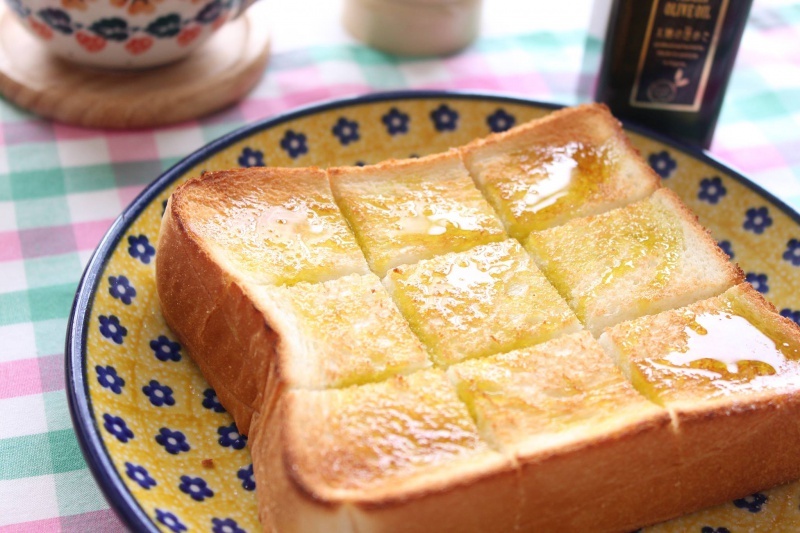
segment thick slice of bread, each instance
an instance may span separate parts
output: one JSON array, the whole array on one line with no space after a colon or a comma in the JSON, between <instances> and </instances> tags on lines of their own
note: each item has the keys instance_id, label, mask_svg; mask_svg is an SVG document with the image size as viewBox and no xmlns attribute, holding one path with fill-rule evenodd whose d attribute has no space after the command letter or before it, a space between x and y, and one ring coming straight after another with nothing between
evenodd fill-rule
<instances>
[{"instance_id":1,"label":"thick slice of bread","mask_svg":"<svg viewBox=\"0 0 800 533\"><path fill-rule=\"evenodd\" d=\"M601 336L600 342L640 392L670 411L677 429L681 455L681 507L690 510L725 501L800 477L800 328L790 320L781 316L748 283L731 288L721 295L678 309L616 325Z\"/></svg>"},{"instance_id":2,"label":"thick slice of bread","mask_svg":"<svg viewBox=\"0 0 800 533\"><path fill-rule=\"evenodd\" d=\"M721 293L744 279L741 271L728 258L688 209L672 191L662 188L645 200L601 214L572 220L564 225L531 234L524 244L544 273L566 299L584 324L597 336L606 327L622 321L682 306Z\"/></svg>"},{"instance_id":3,"label":"thick slice of bread","mask_svg":"<svg viewBox=\"0 0 800 533\"><path fill-rule=\"evenodd\" d=\"M424 370L408 376L395 376L381 383L324 391L288 391L272 413L260 413L255 421L252 448L263 525L277 532L375 531L409 532L428 531L457 532L513 531L520 500L512 461L491 449L481 438L465 406L441 370Z\"/></svg>"},{"instance_id":4,"label":"thick slice of bread","mask_svg":"<svg viewBox=\"0 0 800 533\"><path fill-rule=\"evenodd\" d=\"M281 370L281 377L289 386L314 389L339 387L382 380L396 373L410 373L431 365L426 351L397 309L377 276L370 273L366 275L354 274L317 284L303 282L290 287L258 287L253 290L255 306L262 311L271 327L280 334L281 342L278 365Z\"/></svg>"},{"instance_id":5,"label":"thick slice of bread","mask_svg":"<svg viewBox=\"0 0 800 533\"><path fill-rule=\"evenodd\" d=\"M522 240L531 232L559 225L572 218L600 213L645 198L661 185L659 178L631 145L618 122L602 104L589 104L557 111L543 118L473 142L461 149L463 160L481 190L499 214L510 236Z\"/></svg>"},{"instance_id":6,"label":"thick slice of bread","mask_svg":"<svg viewBox=\"0 0 800 533\"><path fill-rule=\"evenodd\" d=\"M158 295L166 322L189 351L221 401L234 418L240 431L247 434L253 413L262 402L276 363L280 336L265 319L263 312L255 307L253 289L259 284L326 280L353 272L364 274L369 272L365 259L334 201L324 172L317 169L251 169L210 173L189 181L174 192L167 205L162 223L156 259Z\"/></svg>"},{"instance_id":7,"label":"thick slice of bread","mask_svg":"<svg viewBox=\"0 0 800 533\"><path fill-rule=\"evenodd\" d=\"M583 331L557 338L533 347L454 365L447 370L462 399L469 405L483 436L497 448L512 456L519 463L523 503L519 526L522 531L585 531L632 530L646 523L666 518L680 511L677 447L668 412L639 395L623 376L590 333Z\"/></svg>"},{"instance_id":8,"label":"thick slice of bread","mask_svg":"<svg viewBox=\"0 0 800 533\"><path fill-rule=\"evenodd\" d=\"M477 245L506 239L502 225L487 202L475 187L456 150L417 159L390 161L371 166L334 168L329 173L333 193L345 216L351 224L373 271L381 276L395 266L412 263L444 253L462 251Z\"/></svg>"},{"instance_id":9,"label":"thick slice of bread","mask_svg":"<svg viewBox=\"0 0 800 533\"><path fill-rule=\"evenodd\" d=\"M531 345L561 334L578 330L580 323L564 301L550 284L515 240L509 240L478 246L466 252L452 253L392 269L383 280L400 310L429 349L435 365L446 366L468 358L480 357Z\"/></svg>"}]
</instances>

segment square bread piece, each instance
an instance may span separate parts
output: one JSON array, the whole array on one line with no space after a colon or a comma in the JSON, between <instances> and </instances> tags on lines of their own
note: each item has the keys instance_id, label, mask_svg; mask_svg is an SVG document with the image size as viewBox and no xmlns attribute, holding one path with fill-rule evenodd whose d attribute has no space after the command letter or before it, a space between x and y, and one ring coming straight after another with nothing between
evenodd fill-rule
<instances>
[{"instance_id":1,"label":"square bread piece","mask_svg":"<svg viewBox=\"0 0 800 533\"><path fill-rule=\"evenodd\" d=\"M690 499L682 504L695 508L700 507L690 495L708 494L714 497L704 503L712 504L747 495L800 477L800 327L782 315L746 282L718 296L678 309L616 325L601 336L600 342L640 392L672 413L678 433L682 457L682 491Z\"/></svg>"},{"instance_id":2,"label":"square bread piece","mask_svg":"<svg viewBox=\"0 0 800 533\"><path fill-rule=\"evenodd\" d=\"M373 271L382 277L389 269L402 264L409 264L444 253L462 251L477 245L506 239L502 225L487 202L476 188L456 151L416 159L389 161L372 166L335 168L329 170L331 185L338 204L351 224Z\"/></svg>"},{"instance_id":3,"label":"square bread piece","mask_svg":"<svg viewBox=\"0 0 800 533\"><path fill-rule=\"evenodd\" d=\"M436 365L445 366L467 359L485 356L531 345L564 333L576 331L582 327L574 314L516 241L508 240L476 247L469 251L449 254L392 269L384 279L384 283L411 327L427 346Z\"/></svg>"},{"instance_id":4,"label":"square bread piece","mask_svg":"<svg viewBox=\"0 0 800 533\"><path fill-rule=\"evenodd\" d=\"M660 187L660 179L632 147L618 122L603 104L589 104L557 111L543 118L471 143L461 149L464 162L478 185L500 216L509 234L522 241L530 232L546 229L561 224L572 218L596 214L642 199Z\"/></svg>"},{"instance_id":5,"label":"square bread piece","mask_svg":"<svg viewBox=\"0 0 800 533\"><path fill-rule=\"evenodd\" d=\"M678 307L721 293L743 280L742 274L673 192L663 187L645 200L602 214L573 220L561 226L531 234L524 244L539 267L565 298L588 329L598 336L605 327L640 316Z\"/></svg>"},{"instance_id":6,"label":"square bread piece","mask_svg":"<svg viewBox=\"0 0 800 533\"><path fill-rule=\"evenodd\" d=\"M519 498L514 463L482 441L465 405L460 400L441 370L425 370L406 376L395 376L384 382L324 391L289 390L270 417L257 419L251 444L262 520L267 530L285 532L376 531L438 531L457 532L512 531L518 510ZM472 508L480 500L482 509Z\"/></svg>"},{"instance_id":7,"label":"square bread piece","mask_svg":"<svg viewBox=\"0 0 800 533\"><path fill-rule=\"evenodd\" d=\"M365 275L355 274L317 284L299 283L290 287L258 287L254 292L254 300L257 307L263 311L272 327L280 334L279 366L281 378L292 387L316 389L339 387L382 380L396 373L410 373L431 365L424 347L400 313L376 275L369 273Z\"/></svg>"},{"instance_id":8,"label":"square bread piece","mask_svg":"<svg viewBox=\"0 0 800 533\"><path fill-rule=\"evenodd\" d=\"M519 460L524 498L521 525L523 531L587 531L632 530L658 517L665 518L676 512L678 501L678 482L675 469L677 450L668 412L640 395L623 376L590 333L584 330L531 347L451 366L446 372L476 419L481 435L496 448Z\"/></svg>"},{"instance_id":9,"label":"square bread piece","mask_svg":"<svg viewBox=\"0 0 800 533\"><path fill-rule=\"evenodd\" d=\"M367 273L368 267L354 237L333 199L325 172L314 167L301 169L275 168L253 168L206 173L184 184L171 197L171 214L217 263L240 279L257 284L291 284L301 281L313 282L336 278L349 273Z\"/></svg>"}]
</instances>

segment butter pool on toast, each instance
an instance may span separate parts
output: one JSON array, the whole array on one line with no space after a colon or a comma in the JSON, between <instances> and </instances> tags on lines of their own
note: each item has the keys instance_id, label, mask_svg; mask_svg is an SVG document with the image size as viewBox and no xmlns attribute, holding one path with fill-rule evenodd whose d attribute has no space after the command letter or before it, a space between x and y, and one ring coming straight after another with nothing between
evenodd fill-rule
<instances>
[{"instance_id":1,"label":"butter pool on toast","mask_svg":"<svg viewBox=\"0 0 800 533\"><path fill-rule=\"evenodd\" d=\"M417 159L327 170L256 168L206 174L178 188L166 207L156 258L157 289L165 318L250 441L263 530L286 532L356 532L617 531L633 529L800 477L800 381L797 372L800 330L762 300L678 198L660 185L602 106L590 105L562 111L461 149ZM717 321L749 334L747 342L722 344L716 340ZM770 345L770 355L747 356L748 347ZM698 342L713 355L695 360L691 346Z\"/></svg>"},{"instance_id":2,"label":"butter pool on toast","mask_svg":"<svg viewBox=\"0 0 800 533\"><path fill-rule=\"evenodd\" d=\"M588 104L554 112L546 117L476 141L461 148L461 154L476 183L496 210L510 235L522 241L529 233L562 224L570 219L599 213L645 198L661 185L659 178L630 144L619 123L603 105Z\"/></svg>"}]
</instances>

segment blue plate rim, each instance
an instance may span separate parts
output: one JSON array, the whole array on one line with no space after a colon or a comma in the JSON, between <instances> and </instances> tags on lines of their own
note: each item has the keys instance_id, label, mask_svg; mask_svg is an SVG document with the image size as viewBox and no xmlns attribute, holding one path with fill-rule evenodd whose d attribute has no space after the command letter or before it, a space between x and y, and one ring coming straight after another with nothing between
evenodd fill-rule
<instances>
[{"instance_id":1,"label":"blue plate rim","mask_svg":"<svg viewBox=\"0 0 800 533\"><path fill-rule=\"evenodd\" d=\"M96 292L109 256L135 219L170 185L187 171L212 155L256 133L302 117L336 109L340 109L371 103L417 99L468 100L490 101L555 110L565 106L504 93L484 91L401 90L340 98L309 104L241 127L205 145L176 163L148 185L124 210L107 231L92 255L80 279L69 317L65 346L65 372L69 411L81 450L89 468L112 508L127 526L136 531L159 532L158 527L142 508L125 484L120 473L113 464L93 415L93 408L89 400L86 361L86 342L93 296ZM774 205L800 225L800 213L740 172L703 150L677 141L643 127L623 121L626 129L680 151L732 177Z\"/></svg>"}]
</instances>

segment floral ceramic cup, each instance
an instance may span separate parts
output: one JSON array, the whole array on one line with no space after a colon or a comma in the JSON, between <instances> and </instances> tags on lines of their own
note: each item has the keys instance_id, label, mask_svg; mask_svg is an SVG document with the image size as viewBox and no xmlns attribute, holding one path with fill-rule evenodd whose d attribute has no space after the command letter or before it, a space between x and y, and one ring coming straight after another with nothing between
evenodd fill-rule
<instances>
[{"instance_id":1,"label":"floral ceramic cup","mask_svg":"<svg viewBox=\"0 0 800 533\"><path fill-rule=\"evenodd\" d=\"M26 28L43 42L51 52L67 60L86 65L105 68L130 69L158 66L177 60L189 54L226 22L241 14L255 0L6 0L12 11Z\"/></svg>"}]
</instances>

